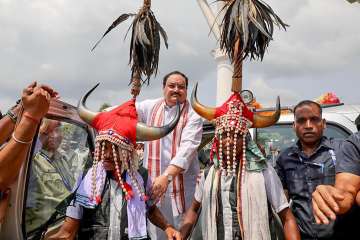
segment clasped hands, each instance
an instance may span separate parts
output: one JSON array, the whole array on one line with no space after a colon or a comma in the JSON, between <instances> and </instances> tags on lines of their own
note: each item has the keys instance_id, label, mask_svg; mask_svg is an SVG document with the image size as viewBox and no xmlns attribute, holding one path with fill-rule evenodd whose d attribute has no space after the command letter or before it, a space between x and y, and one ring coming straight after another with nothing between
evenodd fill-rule
<instances>
[{"instance_id":1,"label":"clasped hands","mask_svg":"<svg viewBox=\"0 0 360 240\"><path fill-rule=\"evenodd\" d=\"M345 199L345 192L334 187L330 185L319 185L313 193L312 196L313 213L317 224L329 224L331 220L335 220L337 214L341 214L343 213L341 209L340 202Z\"/></svg>"},{"instance_id":2,"label":"clasped hands","mask_svg":"<svg viewBox=\"0 0 360 240\"><path fill-rule=\"evenodd\" d=\"M55 98L58 97L58 93L52 89L52 88L46 85L40 85L36 83L38 82L32 82L28 87L23 90L21 99L22 105L24 109L24 115L25 113L29 116L35 120L39 122L42 117L46 114L49 108L51 98Z\"/></svg>"},{"instance_id":3,"label":"clasped hands","mask_svg":"<svg viewBox=\"0 0 360 240\"><path fill-rule=\"evenodd\" d=\"M153 182L151 195L150 198L156 203L160 201L160 200L166 192L169 184L167 176L163 175L159 175L161 176L156 177Z\"/></svg>"}]
</instances>

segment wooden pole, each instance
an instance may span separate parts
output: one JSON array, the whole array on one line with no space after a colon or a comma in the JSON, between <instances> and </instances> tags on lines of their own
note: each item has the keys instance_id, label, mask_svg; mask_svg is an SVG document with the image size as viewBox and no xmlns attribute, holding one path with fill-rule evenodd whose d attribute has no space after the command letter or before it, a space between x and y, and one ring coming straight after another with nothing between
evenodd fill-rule
<instances>
[{"instance_id":1,"label":"wooden pole","mask_svg":"<svg viewBox=\"0 0 360 240\"><path fill-rule=\"evenodd\" d=\"M132 94L133 98L135 98L140 94L141 88L141 76L139 72L140 71L135 71L132 76L131 83L132 87L131 85L131 96Z\"/></svg>"},{"instance_id":2,"label":"wooden pole","mask_svg":"<svg viewBox=\"0 0 360 240\"><path fill-rule=\"evenodd\" d=\"M150 8L151 6L151 0L144 0L144 7Z\"/></svg>"},{"instance_id":3,"label":"wooden pole","mask_svg":"<svg viewBox=\"0 0 360 240\"><path fill-rule=\"evenodd\" d=\"M234 70L232 80L232 89L231 87L232 92L241 92L242 88L242 67L243 61L241 53L241 44L240 39L238 39L235 44L234 49Z\"/></svg>"}]
</instances>

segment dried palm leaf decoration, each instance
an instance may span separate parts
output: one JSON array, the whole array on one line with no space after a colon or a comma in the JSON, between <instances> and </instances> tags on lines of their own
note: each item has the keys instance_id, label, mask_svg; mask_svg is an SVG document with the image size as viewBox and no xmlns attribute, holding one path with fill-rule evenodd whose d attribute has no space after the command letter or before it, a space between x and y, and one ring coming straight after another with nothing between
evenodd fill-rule
<instances>
[{"instance_id":1,"label":"dried palm leaf decoration","mask_svg":"<svg viewBox=\"0 0 360 240\"><path fill-rule=\"evenodd\" d=\"M222 22L222 27L220 39L220 48L225 51L234 65L234 71L232 85L232 91L240 92L242 84L242 61L248 57L252 60L262 60L273 34L274 26L275 25L286 30L287 24L283 22L268 4L261 0L217 0L217 2L224 2L224 7L220 10L225 12Z\"/></svg>"},{"instance_id":2,"label":"dried palm leaf decoration","mask_svg":"<svg viewBox=\"0 0 360 240\"><path fill-rule=\"evenodd\" d=\"M160 48L160 36L163 38L166 48L168 48L168 38L165 31L155 17L151 9L151 0L144 0L144 4L137 14L127 13L121 15L111 24L98 42L94 46L91 50L94 50L105 36L112 30L130 17L134 17L133 21L129 28L128 33L131 28L131 34L129 64L131 66L132 74L132 78L129 82L140 91L141 84L149 84L149 81L152 74L157 74ZM145 78L141 79L143 75Z\"/></svg>"},{"instance_id":3,"label":"dried palm leaf decoration","mask_svg":"<svg viewBox=\"0 0 360 240\"><path fill-rule=\"evenodd\" d=\"M268 4L261 0L217 0L224 2L223 10L226 10L222 22L222 26L223 26L221 35L220 44L221 49L225 50L231 59L242 58L244 59L250 55L250 60L263 59L265 51L268 46L273 34L274 26L275 25L285 30L288 25L283 22ZM240 44L241 50L236 56L234 53L234 48L235 44L238 39L240 39Z\"/></svg>"},{"instance_id":4,"label":"dried palm leaf decoration","mask_svg":"<svg viewBox=\"0 0 360 240\"><path fill-rule=\"evenodd\" d=\"M220 48L227 53L234 65L234 72L232 78L232 92L240 92L242 88L242 63L245 58L250 57L250 60L262 60L269 43L272 39L274 25L285 30L288 25L283 22L275 13L270 6L261 0L216 0L224 2L223 10L225 11L223 20L222 21L222 30L220 38ZM241 184L244 180L240 170L237 177L237 215L241 231L242 237L244 237L242 218L241 203Z\"/></svg>"}]
</instances>

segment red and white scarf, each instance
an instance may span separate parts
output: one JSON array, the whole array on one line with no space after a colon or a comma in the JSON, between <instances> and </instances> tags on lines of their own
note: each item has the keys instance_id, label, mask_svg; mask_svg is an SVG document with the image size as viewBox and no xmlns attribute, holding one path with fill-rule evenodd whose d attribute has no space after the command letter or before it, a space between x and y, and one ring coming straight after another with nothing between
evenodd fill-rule
<instances>
[{"instance_id":1,"label":"red and white scarf","mask_svg":"<svg viewBox=\"0 0 360 240\"><path fill-rule=\"evenodd\" d=\"M173 182L169 186L171 191L170 196L172 204L173 215L176 216L185 212L185 196L184 187L183 174L180 173L174 178ZM148 157L148 168L149 174L153 179L161 175L160 169L161 146L161 139L149 142ZM178 123L174 130L170 133L172 136L172 140L171 159L176 156L177 148L179 147L181 140L182 131L186 124L188 119L189 104L187 100L183 105L183 109ZM164 125L164 113L165 101L162 99L155 104L151 112L150 118L147 125L160 127Z\"/></svg>"}]
</instances>

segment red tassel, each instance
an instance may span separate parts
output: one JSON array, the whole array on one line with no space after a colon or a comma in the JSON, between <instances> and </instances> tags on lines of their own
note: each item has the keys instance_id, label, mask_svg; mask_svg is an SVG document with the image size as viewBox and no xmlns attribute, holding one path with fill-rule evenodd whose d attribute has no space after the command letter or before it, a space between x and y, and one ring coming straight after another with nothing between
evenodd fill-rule
<instances>
[{"instance_id":1,"label":"red tassel","mask_svg":"<svg viewBox=\"0 0 360 240\"><path fill-rule=\"evenodd\" d=\"M219 157L218 153L218 140L219 139L215 138L214 139L212 146L210 150L210 159L212 163L214 155L215 153L217 157L218 155Z\"/></svg>"},{"instance_id":2,"label":"red tassel","mask_svg":"<svg viewBox=\"0 0 360 240\"><path fill-rule=\"evenodd\" d=\"M126 191L130 192L131 191L132 193L132 187L126 182L123 183L125 190L126 188Z\"/></svg>"},{"instance_id":3,"label":"red tassel","mask_svg":"<svg viewBox=\"0 0 360 240\"><path fill-rule=\"evenodd\" d=\"M133 191L131 186L126 182L123 183L125 189L127 193L125 197L127 199L125 200L130 200L133 196Z\"/></svg>"},{"instance_id":4,"label":"red tassel","mask_svg":"<svg viewBox=\"0 0 360 240\"><path fill-rule=\"evenodd\" d=\"M126 192L125 199L127 200L131 200L133 196L133 192L131 190L130 192Z\"/></svg>"},{"instance_id":5,"label":"red tassel","mask_svg":"<svg viewBox=\"0 0 360 240\"><path fill-rule=\"evenodd\" d=\"M100 204L102 200L100 195L97 195L96 198L96 203L99 205Z\"/></svg>"},{"instance_id":6,"label":"red tassel","mask_svg":"<svg viewBox=\"0 0 360 240\"><path fill-rule=\"evenodd\" d=\"M142 198L143 202L144 200L145 202L149 200L149 196L144 194Z\"/></svg>"},{"instance_id":7,"label":"red tassel","mask_svg":"<svg viewBox=\"0 0 360 240\"><path fill-rule=\"evenodd\" d=\"M127 195L126 193L125 198L128 202L131 198L132 197L128 194Z\"/></svg>"}]
</instances>

